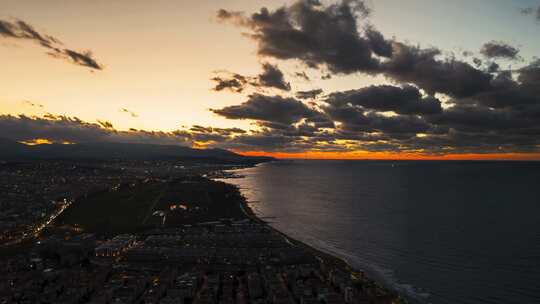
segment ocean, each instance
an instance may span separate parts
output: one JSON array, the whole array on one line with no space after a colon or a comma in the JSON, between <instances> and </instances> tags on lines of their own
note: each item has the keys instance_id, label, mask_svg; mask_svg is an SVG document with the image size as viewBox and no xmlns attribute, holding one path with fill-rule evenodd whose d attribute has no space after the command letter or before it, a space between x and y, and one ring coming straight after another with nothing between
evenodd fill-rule
<instances>
[{"instance_id":1,"label":"ocean","mask_svg":"<svg viewBox=\"0 0 540 304\"><path fill-rule=\"evenodd\" d=\"M540 162L386 161L345 161L283 160L261 164L256 167L236 170L244 177L225 181L238 185L257 215L279 230L314 247L346 259L351 265L364 271L372 278L400 292L412 303L540 303Z\"/></svg>"}]
</instances>

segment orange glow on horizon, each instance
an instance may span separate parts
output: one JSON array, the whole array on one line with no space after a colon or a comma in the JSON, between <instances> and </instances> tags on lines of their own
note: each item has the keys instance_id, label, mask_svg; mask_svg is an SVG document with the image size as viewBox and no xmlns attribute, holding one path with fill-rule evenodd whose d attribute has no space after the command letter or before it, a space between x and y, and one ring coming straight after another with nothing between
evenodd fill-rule
<instances>
[{"instance_id":1,"label":"orange glow on horizon","mask_svg":"<svg viewBox=\"0 0 540 304\"><path fill-rule=\"evenodd\" d=\"M19 143L31 146L39 145L58 144L63 144L65 145L74 144L73 142L65 141L59 142L55 142L48 139L41 138L37 138L35 139L24 141L19 141Z\"/></svg>"},{"instance_id":2,"label":"orange glow on horizon","mask_svg":"<svg viewBox=\"0 0 540 304\"><path fill-rule=\"evenodd\" d=\"M53 144L53 142L47 139L44 139L39 138L35 139L26 141L19 141L19 143L31 146L38 145L49 144Z\"/></svg>"},{"instance_id":3,"label":"orange glow on horizon","mask_svg":"<svg viewBox=\"0 0 540 304\"><path fill-rule=\"evenodd\" d=\"M281 159L325 159L348 160L432 160L540 160L540 153L487 153L483 154L479 153L472 153L436 155L421 153L404 152L400 153L386 152L367 152L363 151L347 152L305 152L295 153L275 152L253 151L233 151L239 154L247 156L269 156Z\"/></svg>"}]
</instances>

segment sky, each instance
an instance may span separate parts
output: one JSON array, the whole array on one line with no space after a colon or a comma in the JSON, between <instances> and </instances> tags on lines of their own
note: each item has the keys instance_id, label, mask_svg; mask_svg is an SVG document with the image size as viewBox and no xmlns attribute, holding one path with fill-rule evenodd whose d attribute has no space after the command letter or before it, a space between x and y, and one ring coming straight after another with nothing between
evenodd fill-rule
<instances>
[{"instance_id":1,"label":"sky","mask_svg":"<svg viewBox=\"0 0 540 304\"><path fill-rule=\"evenodd\" d=\"M215 1L72 0L0 0L0 136L22 142L51 142L122 141L224 148L247 154L318 158L425 158L540 159L540 62L537 57L540 53L540 1L471 0L467 1L411 0L322 1L312 0L279 1L247 0Z\"/></svg>"}]
</instances>

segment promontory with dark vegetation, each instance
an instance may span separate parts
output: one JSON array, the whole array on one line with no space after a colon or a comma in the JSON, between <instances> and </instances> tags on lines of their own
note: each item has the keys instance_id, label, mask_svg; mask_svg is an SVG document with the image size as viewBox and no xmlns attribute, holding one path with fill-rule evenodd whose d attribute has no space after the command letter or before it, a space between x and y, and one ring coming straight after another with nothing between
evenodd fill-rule
<instances>
[{"instance_id":1,"label":"promontory with dark vegetation","mask_svg":"<svg viewBox=\"0 0 540 304\"><path fill-rule=\"evenodd\" d=\"M213 176L224 176L223 170L249 166L272 159L246 157L224 150L199 150L182 147L122 144L50 145L29 146L8 142L9 149L3 150L0 165L0 205L2 209L0 247L2 269L7 270L0 274L0 303L106 303L291 304L398 303L402 301L398 295L380 286L341 260L296 241L277 231L255 216L236 186L207 178Z\"/></svg>"}]
</instances>

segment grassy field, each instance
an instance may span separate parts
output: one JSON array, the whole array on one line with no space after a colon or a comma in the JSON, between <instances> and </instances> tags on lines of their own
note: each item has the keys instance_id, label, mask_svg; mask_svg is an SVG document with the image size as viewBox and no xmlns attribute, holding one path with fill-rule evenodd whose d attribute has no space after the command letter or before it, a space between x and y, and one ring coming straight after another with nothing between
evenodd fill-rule
<instances>
[{"instance_id":1,"label":"grassy field","mask_svg":"<svg viewBox=\"0 0 540 304\"><path fill-rule=\"evenodd\" d=\"M115 191L106 191L92 194L86 198L78 200L57 219L56 225L77 225L81 227L86 231L103 234L114 234L134 232L142 228L143 221L151 210L153 205L157 202L168 186L163 183L149 183L135 186L135 187L124 186Z\"/></svg>"},{"instance_id":2,"label":"grassy field","mask_svg":"<svg viewBox=\"0 0 540 304\"><path fill-rule=\"evenodd\" d=\"M224 218L242 219L246 217L240 207L243 198L234 186L224 183L197 177L192 177L163 183L140 184L134 187L125 186L115 191L106 191L93 194L77 201L60 216L55 222L56 226L68 225L81 227L84 231L89 232L108 235L136 232L149 228L162 226L162 218L152 215L157 211L162 211L166 216L165 227L177 227L181 225L218 220ZM179 207L173 210L172 205Z\"/></svg>"},{"instance_id":3,"label":"grassy field","mask_svg":"<svg viewBox=\"0 0 540 304\"><path fill-rule=\"evenodd\" d=\"M190 224L208 221L215 221L224 218L242 219L246 217L239 206L242 201L240 194L234 186L221 182L212 181L202 178L194 178L186 180L178 180L170 183L164 194L156 205L155 210L162 210L168 215L165 224L166 227L177 227L183 224ZM174 205L178 206L181 205L185 208L170 209Z\"/></svg>"}]
</instances>

